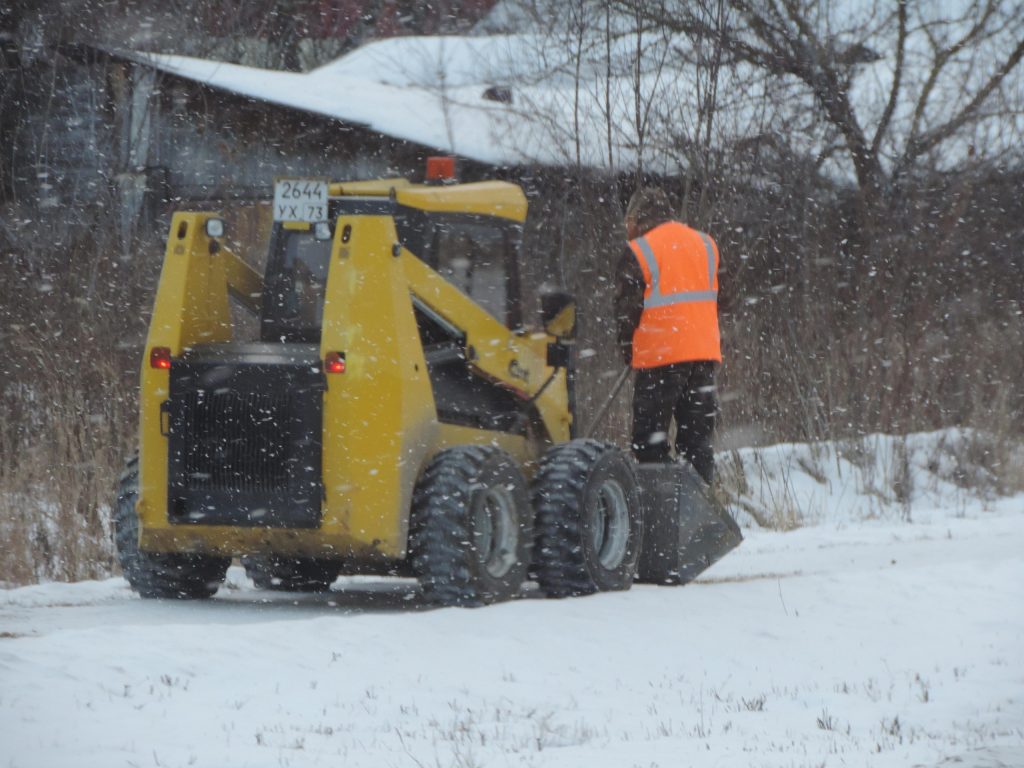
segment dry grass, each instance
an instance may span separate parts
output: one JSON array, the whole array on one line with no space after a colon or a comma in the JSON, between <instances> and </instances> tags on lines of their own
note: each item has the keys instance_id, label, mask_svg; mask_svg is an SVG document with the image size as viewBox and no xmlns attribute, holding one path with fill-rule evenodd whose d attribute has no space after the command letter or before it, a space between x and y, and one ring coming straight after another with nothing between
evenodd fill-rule
<instances>
[{"instance_id":1,"label":"dry grass","mask_svg":"<svg viewBox=\"0 0 1024 768\"><path fill-rule=\"evenodd\" d=\"M727 453L724 461L720 460L716 468L715 493L724 506L742 510L762 528L781 531L794 530L802 525L808 511L802 509L794 494L791 482L785 474L780 478L772 475L767 471L760 454L755 455L752 469L746 466L736 450ZM747 499L755 495L765 501L760 507Z\"/></svg>"},{"instance_id":2,"label":"dry grass","mask_svg":"<svg viewBox=\"0 0 1024 768\"><path fill-rule=\"evenodd\" d=\"M135 433L136 383L146 305L151 299L152 277L136 263L131 268L108 256L113 250L89 236L73 242L58 254L40 252L22 260L8 257L0 262L0 291L6 298L0 310L0 405L7 416L0 425L0 517L0 582L22 584L45 580L78 580L108 576L114 567L109 515L122 462Z\"/></svg>"},{"instance_id":3,"label":"dry grass","mask_svg":"<svg viewBox=\"0 0 1024 768\"><path fill-rule=\"evenodd\" d=\"M124 451L126 427L135 421L132 399L117 395L120 379L104 360L100 365L109 369L95 371L108 386L94 398L78 387L73 375L43 368L29 392L48 405L34 413L30 430L4 430L4 454L13 458L0 469L0 538L8 543L0 552L0 580L15 583L28 583L40 580L70 581L109 576L113 563L110 522L110 512Z\"/></svg>"}]
</instances>

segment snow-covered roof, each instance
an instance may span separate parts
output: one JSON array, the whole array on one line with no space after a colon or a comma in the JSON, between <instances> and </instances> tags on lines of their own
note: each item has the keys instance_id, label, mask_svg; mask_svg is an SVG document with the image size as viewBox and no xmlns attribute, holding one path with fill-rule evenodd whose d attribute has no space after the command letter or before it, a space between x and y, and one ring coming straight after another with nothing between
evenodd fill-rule
<instances>
[{"instance_id":1,"label":"snow-covered roof","mask_svg":"<svg viewBox=\"0 0 1024 768\"><path fill-rule=\"evenodd\" d=\"M305 73L266 70L182 56L138 53L134 57L160 70L238 94L364 126L382 134L493 165L535 164L621 170L679 171L708 146L723 148L738 140L778 132L813 157L836 141L806 86L792 78L770 81L748 65L724 67L713 85L707 69L687 61L691 43L682 37L654 31L639 39L635 33L577 35L555 29L516 34L395 38L369 43L332 62ZM915 119L924 131L942 123L965 104L986 78L989 68L958 61L945 66L924 109L915 115L915 103L929 72L928 41L922 27L909 36L902 96L893 115L894 130L881 146L883 164L899 154ZM850 95L862 125L873 126L886 107L893 76L894 30L885 24L867 40L882 54L853 70ZM953 166L978 148L992 154L1016 145L1024 130L1024 115L1012 112L987 114L975 129L961 131L941 146L942 164ZM825 169L835 177L852 177L850 159L832 156ZM1013 77L1005 86L1010 103L1021 104L1023 78ZM706 96L715 93L714 131L707 131ZM637 53L642 47L641 72L636 71ZM998 50L985 54L995 62Z\"/></svg>"},{"instance_id":2,"label":"snow-covered roof","mask_svg":"<svg viewBox=\"0 0 1024 768\"><path fill-rule=\"evenodd\" d=\"M373 42L321 67L305 73L266 70L221 62L166 54L134 54L134 58L157 69L219 89L361 125L389 136L494 165L576 165L599 168L633 168L637 157L632 84L623 77L598 79L586 70L576 74L563 41L540 35L496 35L492 36L404 37ZM680 75L676 72L651 84L664 99ZM658 163L648 148L644 155L648 163L669 165L666 156Z\"/></svg>"}]
</instances>

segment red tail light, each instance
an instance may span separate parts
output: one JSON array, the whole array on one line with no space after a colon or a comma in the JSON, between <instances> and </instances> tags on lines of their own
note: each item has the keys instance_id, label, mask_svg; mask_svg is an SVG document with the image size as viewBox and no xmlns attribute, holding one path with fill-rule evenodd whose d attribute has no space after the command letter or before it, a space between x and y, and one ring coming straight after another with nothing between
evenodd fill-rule
<instances>
[{"instance_id":1,"label":"red tail light","mask_svg":"<svg viewBox=\"0 0 1024 768\"><path fill-rule=\"evenodd\" d=\"M171 350L167 347L153 347L150 352L150 357L149 359L151 368L158 369L170 369L171 365Z\"/></svg>"},{"instance_id":2,"label":"red tail light","mask_svg":"<svg viewBox=\"0 0 1024 768\"><path fill-rule=\"evenodd\" d=\"M336 374L340 374L345 373L346 367L346 363L344 353L336 352L329 352L325 357L324 364L324 368L327 373Z\"/></svg>"}]
</instances>

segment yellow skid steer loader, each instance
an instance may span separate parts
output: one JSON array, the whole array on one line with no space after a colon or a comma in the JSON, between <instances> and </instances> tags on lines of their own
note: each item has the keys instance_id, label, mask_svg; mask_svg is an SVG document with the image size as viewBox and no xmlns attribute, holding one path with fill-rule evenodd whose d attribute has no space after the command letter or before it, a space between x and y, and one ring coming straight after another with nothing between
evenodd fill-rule
<instances>
[{"instance_id":1,"label":"yellow skid steer loader","mask_svg":"<svg viewBox=\"0 0 1024 768\"><path fill-rule=\"evenodd\" d=\"M279 179L274 186L273 220L264 275L226 247L223 220L213 213L178 213L173 216L141 371L139 449L122 476L115 516L115 540L125 577L142 597L203 598L215 594L233 557L239 557L257 586L270 589L323 590L340 574L368 573L416 576L428 601L443 605L479 605L513 597L529 577L550 597L629 588L635 577L677 584L689 579L739 542L738 530L726 512L711 508L693 475L677 468L639 468L619 448L593 440L575 438L572 389L574 308L567 294L549 294L542 299L543 331L526 332L520 303L517 252L528 204L519 186L501 182L413 184L403 179L334 183L318 179ZM250 312L259 326L259 340L241 340L232 312Z\"/></svg>"}]
</instances>

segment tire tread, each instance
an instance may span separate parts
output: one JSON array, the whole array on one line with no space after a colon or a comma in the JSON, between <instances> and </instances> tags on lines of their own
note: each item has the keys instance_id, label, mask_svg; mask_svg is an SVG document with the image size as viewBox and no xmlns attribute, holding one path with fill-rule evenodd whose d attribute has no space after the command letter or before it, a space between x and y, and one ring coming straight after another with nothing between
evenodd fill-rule
<instances>
[{"instance_id":1,"label":"tire tread","mask_svg":"<svg viewBox=\"0 0 1024 768\"><path fill-rule=\"evenodd\" d=\"M489 590L474 575L471 511L473 496L486 465L502 458L518 470L510 456L496 447L468 445L447 449L436 456L424 470L414 489L409 551L412 567L419 580L425 597L429 603L447 606L479 606L510 597L501 590ZM524 571L529 559L528 555L521 568L513 567L515 571ZM520 530L520 536L530 537L530 530Z\"/></svg>"},{"instance_id":2,"label":"tire tread","mask_svg":"<svg viewBox=\"0 0 1024 768\"><path fill-rule=\"evenodd\" d=\"M212 597L224 580L230 559L226 558L180 553L147 553L138 548L138 519L134 504L138 494L138 453L126 461L126 468L120 477L114 517L114 532L115 546L123 573L130 586L143 598L202 599Z\"/></svg>"},{"instance_id":3,"label":"tire tread","mask_svg":"<svg viewBox=\"0 0 1024 768\"><path fill-rule=\"evenodd\" d=\"M591 439L578 439L555 446L544 455L533 483L532 504L536 513L534 570L538 584L548 597L560 598L593 594L601 589L591 573L583 541L583 520L586 489L592 469L605 454L619 449L610 444Z\"/></svg>"}]
</instances>

